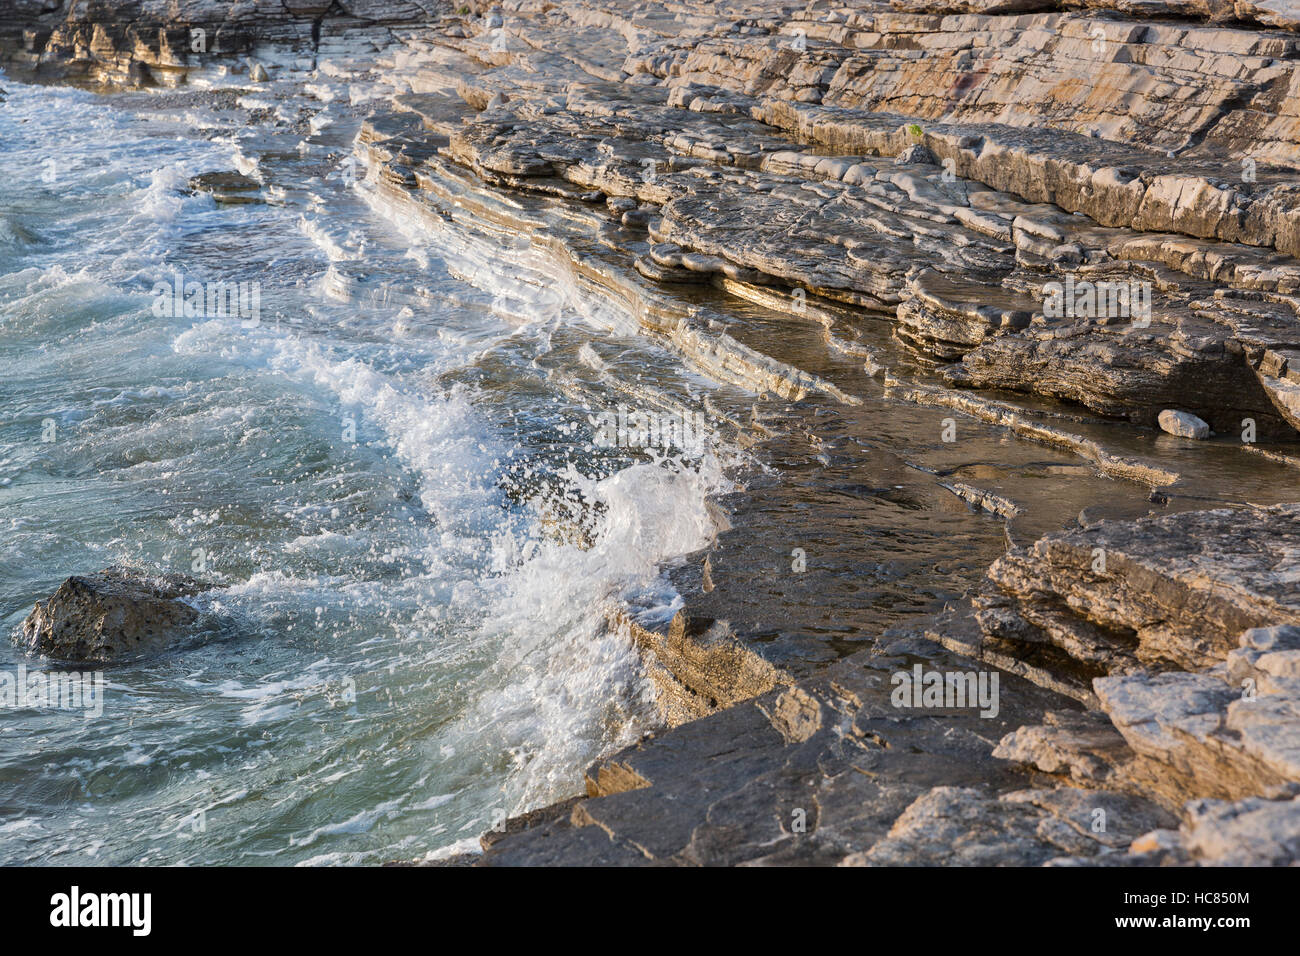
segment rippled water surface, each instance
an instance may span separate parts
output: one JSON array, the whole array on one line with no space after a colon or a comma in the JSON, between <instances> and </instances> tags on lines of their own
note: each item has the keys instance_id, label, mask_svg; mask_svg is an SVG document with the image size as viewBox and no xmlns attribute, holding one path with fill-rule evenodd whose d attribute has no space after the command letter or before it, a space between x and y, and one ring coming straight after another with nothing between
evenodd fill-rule
<instances>
[{"instance_id":1,"label":"rippled water surface","mask_svg":"<svg viewBox=\"0 0 1300 956\"><path fill-rule=\"evenodd\" d=\"M660 574L660 561L702 547L715 532L704 498L727 487L713 453L661 461L593 450L587 414L551 384L547 357L576 353L597 336L669 389L694 387L662 353L618 334L628 319L581 300L567 282L530 267L527 243L404 236L373 212L320 138L304 150L297 193L274 205L220 206L185 189L190 175L232 168L249 130L204 130L192 115L168 115L81 91L9 83L0 118L0 619L7 632L66 575L114 565L193 572L217 585L199 601L235 625L226 640L111 670L101 718L60 710L0 709L0 862L367 862L416 857L475 837L498 817L574 793L585 765L646 727L650 695L629 644L602 623L613 598L628 595L668 613L677 599ZM260 323L229 317L156 315L153 289L181 274L186 281L259 282ZM41 666L7 641L0 643L0 669ZM364 274L340 272L340 261L364 261Z\"/></svg>"}]
</instances>

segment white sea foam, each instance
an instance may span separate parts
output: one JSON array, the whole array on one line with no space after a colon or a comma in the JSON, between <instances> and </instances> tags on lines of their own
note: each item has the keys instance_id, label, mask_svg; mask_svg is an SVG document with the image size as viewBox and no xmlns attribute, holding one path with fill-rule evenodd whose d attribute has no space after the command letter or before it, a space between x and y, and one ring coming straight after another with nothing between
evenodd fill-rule
<instances>
[{"instance_id":1,"label":"white sea foam","mask_svg":"<svg viewBox=\"0 0 1300 956\"><path fill-rule=\"evenodd\" d=\"M111 695L129 716L90 740L25 726L42 747L0 750L4 770L49 788L50 754L76 753L86 783L76 799L91 809L70 828L67 807L57 810L71 855L97 845L115 861L197 862L273 858L321 864L415 856L467 834L444 852L469 850L494 809L515 812L568 794L590 761L637 736L651 718L651 692L629 640L606 627L606 613L627 595L671 607L678 599L659 574L662 561L705 545L715 532L705 500L727 485L711 453L692 463L644 462L597 475L578 453L571 469L506 470L519 448L490 388L438 378L510 354L501 374L540 381L534 361L566 329L637 330L628 310L592 298L540 248L452 231L394 236L355 201L344 211L336 180L313 183L322 200L308 212L219 208L186 190L188 175L233 164L233 144L144 137L139 121L80 91L31 91L15 83L10 93L29 139L0 142L0 157L32 146L31 129L62 142L67 174L16 220L53 247L23 248L0 284L0 333L17 358L3 368L21 394L41 396L29 419L57 412L61 439L52 448L0 445L0 483L14 477L38 519L12 530L15 551L40 569L19 585L25 606L70 567L98 567L125 557L187 571L194 547L212 550L208 575L224 585L204 595L205 608L250 625L239 639L117 672ZM272 262L264 283L298 325L241 328L238 321L151 317L147 290L178 268L203 280ZM581 533L558 533L546 499L520 501L506 489L537 477L570 507ZM319 282L333 263L355 280L345 300L328 301ZM205 837L180 840L173 831L197 807L211 816ZM356 419L357 441L338 439L344 414ZM111 779L115 800L107 805L91 779ZM282 850L265 850L269 832L279 834Z\"/></svg>"}]
</instances>

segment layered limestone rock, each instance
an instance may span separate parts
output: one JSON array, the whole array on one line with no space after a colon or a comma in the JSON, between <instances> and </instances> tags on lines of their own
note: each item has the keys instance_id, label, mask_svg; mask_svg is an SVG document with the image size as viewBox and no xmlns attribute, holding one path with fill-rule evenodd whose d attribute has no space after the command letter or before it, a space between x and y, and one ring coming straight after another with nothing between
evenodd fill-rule
<instances>
[{"instance_id":1,"label":"layered limestone rock","mask_svg":"<svg viewBox=\"0 0 1300 956\"><path fill-rule=\"evenodd\" d=\"M428 69L394 105L416 120L375 116L364 146L380 188L454 219L466 209L519 230L535 217L566 242L573 271L637 302L638 321L721 375L782 395L855 400L824 380L766 375L762 362L695 315L654 296L703 286L813 319L837 308L880 319L949 386L1033 393L1155 428L1161 412L1174 408L1231 437L1295 437L1289 359L1299 337L1291 159L1296 133L1282 91L1294 82L1295 37L1265 30L1135 22L1053 12L1008 16L914 16L873 6L793 12L762 2L689 9L576 4L521 6L464 22L459 35L439 41L466 58ZM998 561L964 628L941 620L929 632L958 656L951 668L997 667L1015 691L997 719L899 710L888 697L888 651L856 655L811 678L735 703L758 682L720 680L711 665L737 657L729 640L712 652L678 636L642 641L674 727L591 768L586 797L488 844L482 864L1067 863L1126 865L1293 861L1296 848L1268 828L1288 821L1296 736L1285 658L1272 658L1241 635L1298 620L1292 573L1300 512L1289 507L1178 514L1051 535ZM1022 436L1073 450L1105 473L1163 486L1179 479L1157 463L1124 459L1067 428L1069 417L1029 419L1023 408L900 378L877 364L891 395L1008 425ZM955 480L951 492L1011 522L1020 511L1014 501ZM545 197L570 204L550 220L524 201L493 204L463 179L508 195ZM1251 832L1249 849L1228 853L1223 833ZM931 644L911 646L928 662L946 660ZM1231 682L1251 666L1255 696ZM585 221L592 240L568 232Z\"/></svg>"},{"instance_id":2,"label":"layered limestone rock","mask_svg":"<svg viewBox=\"0 0 1300 956\"><path fill-rule=\"evenodd\" d=\"M790 683L788 677L736 637L726 622L695 619L679 611L663 628L646 627L621 612L612 625L627 631L641 652L645 671L658 689L657 703L666 726L675 726L704 716L767 692L778 685Z\"/></svg>"},{"instance_id":3,"label":"layered limestone rock","mask_svg":"<svg viewBox=\"0 0 1300 956\"><path fill-rule=\"evenodd\" d=\"M1091 794L1069 789L1015 791L995 797L974 788L938 787L912 803L891 827L887 835L868 850L847 856L843 865L1042 865L1051 863L1105 860L1109 855L1125 852L1136 837L1159 825L1162 815L1134 798L1108 793Z\"/></svg>"},{"instance_id":4,"label":"layered limestone rock","mask_svg":"<svg viewBox=\"0 0 1300 956\"><path fill-rule=\"evenodd\" d=\"M475 112L450 112L439 97L401 99L441 141L439 152L497 186L606 203L619 225L646 229L647 246L634 260L640 273L661 283L767 286L793 304L820 295L894 320L899 338L938 364L950 385L1032 392L1154 427L1160 412L1174 407L1203 419L1218 432L1247 438L1295 437L1296 390L1277 369L1300 334L1293 303L1300 284L1290 168L1269 161L1291 157L1295 137L1276 92L1294 73L1295 38L1265 31L1142 25L1071 15L916 17L872 6L792 12L771 3L735 4L681 16L632 5L614 8L574 4L516 8L469 21L442 42L464 53L474 68L451 79L430 73L421 83L454 90Z\"/></svg>"},{"instance_id":5,"label":"layered limestone rock","mask_svg":"<svg viewBox=\"0 0 1300 956\"><path fill-rule=\"evenodd\" d=\"M996 5L932 3L924 15L873 2L796 9L773 0L743 0L699 7L575 0L565 4L470 4L409 41L415 58L450 48L462 59L412 76L411 89L454 90L470 110L455 111L412 97L398 104L424 118L437 152L496 186L605 202L618 225L648 231L634 262L640 273L661 283L766 286L793 302L821 295L894 320L899 338L936 363L950 385L1037 393L1155 428L1160 412L1177 408L1245 441L1295 436L1300 419L1300 389L1283 370L1285 356L1299 345L1300 222L1294 178L1300 50L1284 19L1243 8L1236 26L1132 18L1125 8L1014 13ZM231 49L276 39L310 54L321 31L360 22L421 23L437 10L428 2L275 5L107 1L14 18L55 24L50 38L25 37L18 56L125 82L136 65L181 80L191 63L176 32L201 22L250 32ZM167 23L151 48L130 24Z\"/></svg>"},{"instance_id":6,"label":"layered limestone rock","mask_svg":"<svg viewBox=\"0 0 1300 956\"><path fill-rule=\"evenodd\" d=\"M1135 842L1134 852L1150 854L1162 862L1162 858L1226 866L1294 866L1300 855L1300 796L1286 800L1270 800L1251 798L1233 803L1215 800L1195 801L1187 807L1184 822L1176 835L1157 831Z\"/></svg>"},{"instance_id":7,"label":"layered limestone rock","mask_svg":"<svg viewBox=\"0 0 1300 956\"><path fill-rule=\"evenodd\" d=\"M1179 818L1141 796L1117 791L1025 787L1026 780L991 758L990 737L1047 698L1011 677L1003 688L1004 713L987 719L970 710L899 708L891 700L891 669L906 660L875 652L847 658L822 675L658 735L595 766L588 775L586 797L503 838L486 839L479 865L559 865L592 861L621 865L776 865L793 863L829 865L1041 865L1051 863L1139 864L1149 861L1129 846L1156 831L1169 843ZM961 667L960 660L940 656L940 664Z\"/></svg>"},{"instance_id":8,"label":"layered limestone rock","mask_svg":"<svg viewBox=\"0 0 1300 956\"><path fill-rule=\"evenodd\" d=\"M899 338L928 356L957 363L943 372L951 384L1024 390L1080 402L1099 412L1153 425L1160 412L1174 404L1204 416L1216 427L1235 434L1249 418L1257 437L1292 433L1278 401L1251 364L1281 341L1290 341L1294 320L1279 313L1254 321L1271 329L1250 354L1234 338L1237 315L1223 308L1209 284L1166 284L1167 298L1153 319L1116 322L1089 306L1085 315L1045 317L1043 297L1063 272L1030 272L1017 264L1016 246L966 228L961 214L975 195L986 209L1000 205L1007 235L1024 205L1001 193L964 191L955 207L917 171L889 162L842 161L844 180L805 181L760 170L727 172L707 163L660 162L638 137L617 138L631 129L667 126L669 119L646 119L652 108L640 94L622 104L627 116L605 119L612 107L607 95L574 115L499 114L501 106L461 127L446 127L447 153L490 182L590 199L607 198L622 224L647 223L649 246L635 262L643 276L665 283L708 281L776 285L791 304L816 294L897 318ZM1070 288L1088 284L1128 290L1152 282L1152 270L1117 264L1081 268L1065 276ZM763 137L753 124L731 123L712 135ZM768 143L768 157L784 160L790 153ZM419 115L428 116L423 102L406 100ZM769 169L781 164L758 158Z\"/></svg>"},{"instance_id":9,"label":"layered limestone rock","mask_svg":"<svg viewBox=\"0 0 1300 956\"><path fill-rule=\"evenodd\" d=\"M1239 817L1252 821L1241 826L1284 825L1295 815L1289 800L1300 790L1300 574L1296 569L1297 507L1196 512L1129 523L1110 522L1041 540L1028 552L1008 554L989 571L997 592L977 599L981 639L946 643L972 652L1032 656L1025 648L1050 644L1059 657L1037 674L1065 675L1094 709L1087 714L1049 713L1041 724L1023 727L1002 740L993 755L1082 785L1150 796L1185 819L1181 834L1154 837L1134 850L1194 862L1271 864L1295 859L1296 843L1278 834L1252 833L1250 849L1229 851L1221 833ZM1091 691L1081 687L1089 674Z\"/></svg>"},{"instance_id":10,"label":"layered limestone rock","mask_svg":"<svg viewBox=\"0 0 1300 956\"><path fill-rule=\"evenodd\" d=\"M481 865L560 865L568 863L725 865L946 863L1036 865L1059 857L1090 858L1125 854L1130 841L1153 829L1174 827L1175 817L1141 797L1118 793L1025 790L1024 779L991 757L991 739L1052 696L1007 677L998 715L982 718L977 708L901 708L893 702L894 674L905 667L915 646L901 645L886 652L865 652L843 660L820 675L656 735L596 765L587 775L587 795L560 814L501 838L486 839ZM933 666L964 666L940 652ZM945 830L933 827L939 817L946 818Z\"/></svg>"}]
</instances>

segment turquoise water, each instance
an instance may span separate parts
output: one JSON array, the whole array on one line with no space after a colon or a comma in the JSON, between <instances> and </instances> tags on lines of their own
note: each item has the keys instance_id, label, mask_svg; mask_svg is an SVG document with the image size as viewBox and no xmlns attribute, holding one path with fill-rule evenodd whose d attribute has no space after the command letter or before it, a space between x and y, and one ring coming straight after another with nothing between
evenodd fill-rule
<instances>
[{"instance_id":1,"label":"turquoise water","mask_svg":"<svg viewBox=\"0 0 1300 956\"><path fill-rule=\"evenodd\" d=\"M9 101L0 110L0 500L0 625L8 632L66 576L121 563L141 570L191 572L214 584L197 602L232 625L225 639L109 670L103 716L51 709L0 708L0 863L241 863L384 862L463 847L500 817L573 794L589 762L636 737L650 722L651 693L627 639L605 628L604 613L625 595L668 612L677 599L658 572L661 561L703 546L715 531L704 498L726 485L711 452L688 463L593 448L584 430L589 413L554 386L547 362L600 341L682 395L695 386L670 358L642 342L610 335L572 287L529 266L527 243L460 237L455 248L395 231L336 169L346 122L305 144L303 186L272 205L221 206L184 188L192 174L233 168L254 131L85 92L4 82ZM152 290L182 275L184 281L257 283L260 321L234 316L158 315ZM44 666L2 641L0 670ZM532 309L516 289L521 276L547 293L548 309Z\"/></svg>"}]
</instances>

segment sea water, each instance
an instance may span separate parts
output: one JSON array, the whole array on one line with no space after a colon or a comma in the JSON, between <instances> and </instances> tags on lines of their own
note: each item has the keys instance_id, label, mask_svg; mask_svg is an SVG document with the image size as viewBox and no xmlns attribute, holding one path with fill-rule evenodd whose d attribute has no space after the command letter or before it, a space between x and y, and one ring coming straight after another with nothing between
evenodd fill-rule
<instances>
[{"instance_id":1,"label":"sea water","mask_svg":"<svg viewBox=\"0 0 1300 956\"><path fill-rule=\"evenodd\" d=\"M667 616L681 603L661 575L661 563L706 545L716 529L705 500L727 485L714 448L684 456L605 448L592 440L590 422L626 398L576 404L548 373L548 358L613 342L663 388L693 388L678 361L618 329L634 327L528 263L527 243L459 239L455 249L399 232L329 163L280 204L221 205L186 188L192 175L238 167L243 131L85 91L6 82L0 124L0 620L0 671L53 667L9 640L26 614L67 576L113 566L191 574L213 585L195 604L225 623L216 640L105 670L102 715L49 707L0 707L0 863L296 864L410 859L462 850L503 817L575 794L590 762L635 739L653 721L653 696L628 637L607 625L608 613L630 598ZM226 283L257 289L258 306L214 315L201 296L189 310L156 290ZM516 292L521 276L548 293L544 310Z\"/></svg>"}]
</instances>

